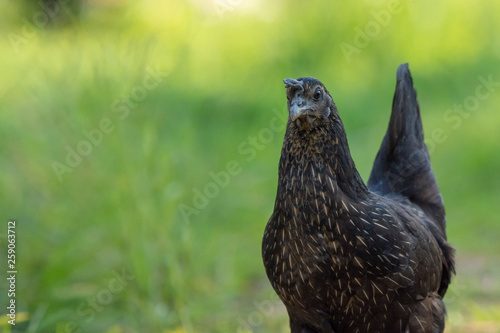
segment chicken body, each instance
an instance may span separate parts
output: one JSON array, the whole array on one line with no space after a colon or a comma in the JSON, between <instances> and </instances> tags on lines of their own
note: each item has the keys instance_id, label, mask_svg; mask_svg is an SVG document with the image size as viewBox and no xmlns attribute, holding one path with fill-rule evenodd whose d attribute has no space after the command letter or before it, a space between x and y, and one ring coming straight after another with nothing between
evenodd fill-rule
<instances>
[{"instance_id":1,"label":"chicken body","mask_svg":"<svg viewBox=\"0 0 500 333\"><path fill-rule=\"evenodd\" d=\"M443 332L445 309L442 299L446 291L453 268L453 250L446 242L442 201L428 159L428 154L423 141L418 106L407 66L399 69L395 102L403 100L403 105L394 105L390 125L367 188L359 175L350 154L344 128L332 99L325 87L317 79L307 78L286 81L290 115L280 160L278 188L274 211L265 229L262 250L266 271L272 285L287 308L292 332ZM407 128L408 122L418 122L420 126L413 124Z\"/></svg>"}]
</instances>

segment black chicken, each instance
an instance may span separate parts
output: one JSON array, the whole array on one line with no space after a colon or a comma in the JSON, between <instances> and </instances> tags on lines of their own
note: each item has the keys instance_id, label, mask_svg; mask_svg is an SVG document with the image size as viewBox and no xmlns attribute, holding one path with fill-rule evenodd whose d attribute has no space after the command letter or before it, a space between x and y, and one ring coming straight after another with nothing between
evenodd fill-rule
<instances>
[{"instance_id":1,"label":"black chicken","mask_svg":"<svg viewBox=\"0 0 500 333\"><path fill-rule=\"evenodd\" d=\"M446 310L442 300L454 271L454 250L446 241L445 214L441 195L431 168L428 150L424 143L419 108L408 65L404 64L398 68L396 90L388 130L375 160L373 169L367 187L363 182L351 157L344 129L335 104L322 82L310 77L285 80L289 117L280 160L278 187L274 211L266 227L263 239L263 259L269 280L286 307L290 318L291 332L443 332Z\"/></svg>"}]
</instances>

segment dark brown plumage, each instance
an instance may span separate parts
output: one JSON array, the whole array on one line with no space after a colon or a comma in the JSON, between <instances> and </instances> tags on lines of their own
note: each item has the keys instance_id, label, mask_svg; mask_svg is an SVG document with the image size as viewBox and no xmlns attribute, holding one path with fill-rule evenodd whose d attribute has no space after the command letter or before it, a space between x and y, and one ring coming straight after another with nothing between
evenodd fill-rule
<instances>
[{"instance_id":1,"label":"dark brown plumage","mask_svg":"<svg viewBox=\"0 0 500 333\"><path fill-rule=\"evenodd\" d=\"M444 328L445 307L442 300L454 271L453 250L446 240L444 206L430 164L428 151L424 143L418 103L408 67L406 63L398 68L396 90L389 127L377 157L367 186L363 182L351 157L343 125L331 96L321 82L313 78L285 79L289 117L279 165L279 181L274 211L266 227L263 240L263 258L269 280L286 307L290 318L291 332L442 332Z\"/></svg>"}]
</instances>

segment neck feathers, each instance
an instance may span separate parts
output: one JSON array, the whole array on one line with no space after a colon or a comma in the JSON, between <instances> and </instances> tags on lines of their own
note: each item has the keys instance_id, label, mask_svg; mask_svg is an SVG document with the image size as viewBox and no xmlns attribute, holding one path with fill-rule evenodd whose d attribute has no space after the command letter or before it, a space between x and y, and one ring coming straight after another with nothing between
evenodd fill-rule
<instances>
[{"instance_id":1,"label":"neck feathers","mask_svg":"<svg viewBox=\"0 0 500 333\"><path fill-rule=\"evenodd\" d=\"M315 192L317 187L330 187L329 193L333 192L335 196L347 197L347 199L356 200L367 196L368 190L360 176L351 157L343 125L339 117L330 117L321 124L309 129L300 129L289 121L284 141L279 169L279 186L283 186L287 189L281 193L305 190L307 192L311 190Z\"/></svg>"}]
</instances>

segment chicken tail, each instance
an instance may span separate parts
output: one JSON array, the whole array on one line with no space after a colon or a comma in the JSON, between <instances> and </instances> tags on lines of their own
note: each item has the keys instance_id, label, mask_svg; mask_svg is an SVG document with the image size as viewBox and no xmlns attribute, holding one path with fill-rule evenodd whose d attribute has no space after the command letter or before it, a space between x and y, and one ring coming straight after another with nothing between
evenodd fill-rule
<instances>
[{"instance_id":1,"label":"chicken tail","mask_svg":"<svg viewBox=\"0 0 500 333\"><path fill-rule=\"evenodd\" d=\"M441 194L431 167L429 153L424 141L422 124L420 116L419 106L411 75L407 64L401 64L397 71L397 84L393 101L392 112L387 132L383 140L375 161L367 186L374 192L386 196L393 197L397 200L406 199L420 207L429 218L427 226L433 234L443 253L443 275L438 293L443 297L446 291L452 275L455 271L454 264L454 249L446 242L446 223L444 206Z\"/></svg>"},{"instance_id":2,"label":"chicken tail","mask_svg":"<svg viewBox=\"0 0 500 333\"><path fill-rule=\"evenodd\" d=\"M393 101L392 112L387 132L376 157L368 183L368 187L373 191L385 196L394 194L403 196L418 206L436 223L445 237L445 212L442 197L432 170L428 150L424 142L423 132L416 92L413 86L413 81L407 64L401 64L397 71L397 84Z\"/></svg>"}]
</instances>

